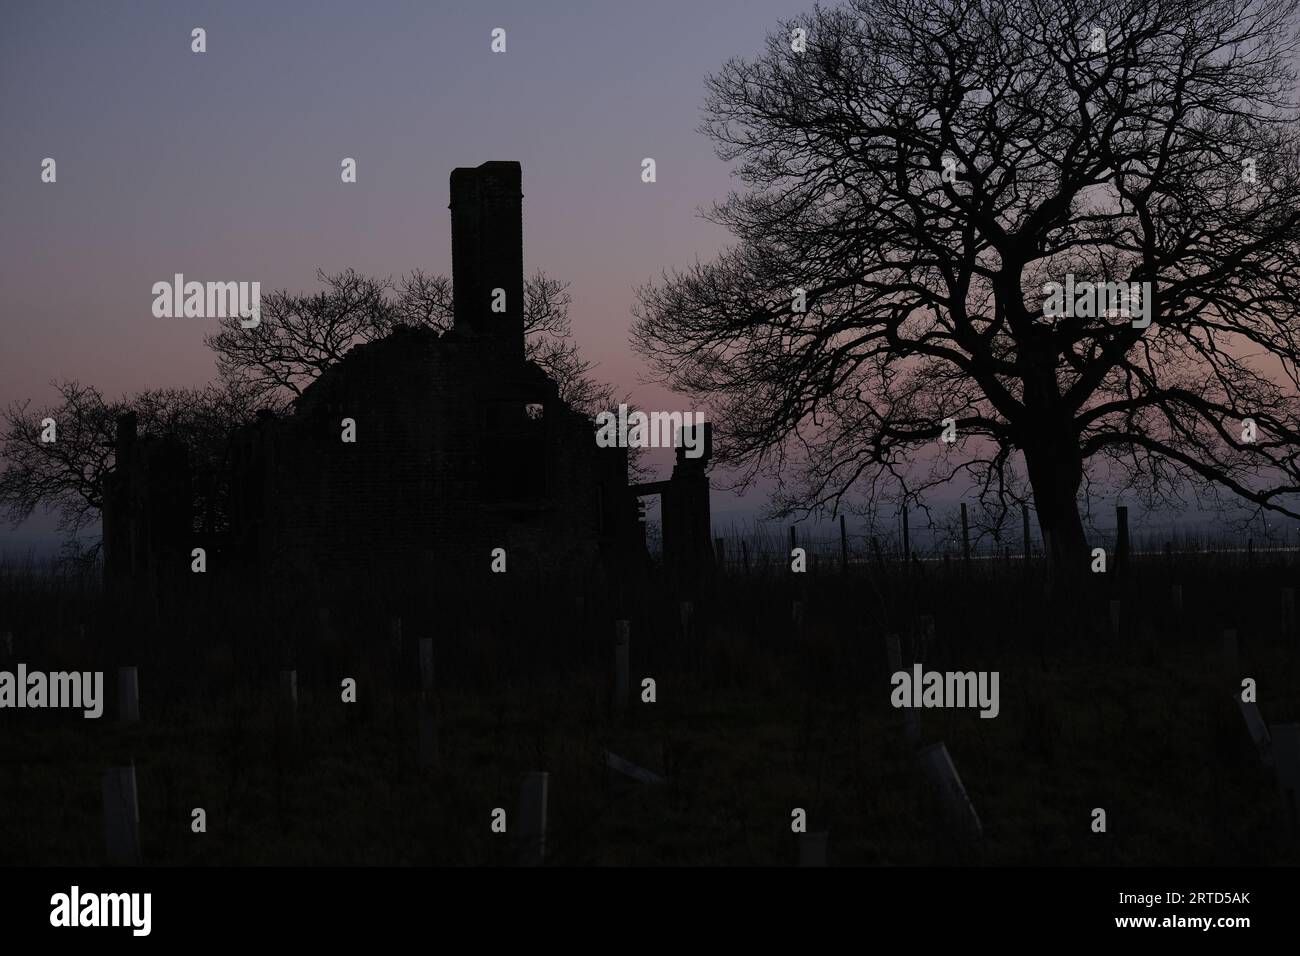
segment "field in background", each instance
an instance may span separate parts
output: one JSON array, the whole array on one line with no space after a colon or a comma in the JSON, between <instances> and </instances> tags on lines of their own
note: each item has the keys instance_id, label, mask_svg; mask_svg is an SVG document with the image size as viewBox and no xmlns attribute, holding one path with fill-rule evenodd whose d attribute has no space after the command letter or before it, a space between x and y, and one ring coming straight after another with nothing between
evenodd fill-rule
<instances>
[{"instance_id":1,"label":"field in background","mask_svg":"<svg viewBox=\"0 0 1300 956\"><path fill-rule=\"evenodd\" d=\"M897 546L852 539L844 568L838 540L799 543L814 552L807 575L789 574L787 540L722 540L725 562L713 599L696 603L688 623L664 586L620 605L608 594L558 595L512 578L509 591L461 594L404 617L398 642L391 616L356 620L344 607L302 617L293 633L269 632L255 609L235 599L192 608L185 620L114 634L93 568L0 567L0 636L12 632L14 660L40 670L104 670L109 698L101 721L47 711L0 711L0 863L84 865L105 860L100 781L105 768L135 763L144 862L183 865L329 863L506 864L514 859L514 836L490 831L493 808L515 815L523 773L549 771L548 864L794 864L799 852L790 812L803 807L811 831L828 831L830 864L1296 864L1300 846L1269 767L1262 766L1233 697L1243 676L1258 680L1259 709L1270 725L1300 721L1300 635L1281 598L1300 576L1293 554L1255 550L1134 555L1124 575L1093 575L1094 590L1072 608L1053 600L1036 559L892 561ZM885 635L899 633L906 667L927 617L933 618L934 640L922 657L926 669L1000 671L1000 715L987 721L974 710L922 710L921 743L945 742L984 827L977 841L952 828L903 734L901 712L890 708ZM419 767L419 639L434 641L434 765ZM611 707L616 616L630 619L631 699L625 715ZM125 663L139 668L141 721L116 722L115 671ZM287 739L276 710L281 668L299 672L298 736ZM663 783L638 783L606 768L608 751L664 777ZM1225 663L1226 629L1237 631L1238 664ZM358 703L340 702L344 677L358 680ZM639 701L643 677L657 681L657 703ZM207 811L208 833L190 832L194 807ZM1108 833L1091 832L1092 810L1107 811Z\"/></svg>"}]
</instances>

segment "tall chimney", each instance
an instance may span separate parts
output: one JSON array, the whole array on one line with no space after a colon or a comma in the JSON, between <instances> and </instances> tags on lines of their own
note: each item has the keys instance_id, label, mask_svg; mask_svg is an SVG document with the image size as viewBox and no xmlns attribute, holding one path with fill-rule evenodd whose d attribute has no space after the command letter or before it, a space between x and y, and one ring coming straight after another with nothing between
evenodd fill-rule
<instances>
[{"instance_id":1,"label":"tall chimney","mask_svg":"<svg viewBox=\"0 0 1300 956\"><path fill-rule=\"evenodd\" d=\"M137 417L135 412L126 412L116 416L115 453L115 466L119 472L126 473L129 467L129 460L137 439Z\"/></svg>"},{"instance_id":2,"label":"tall chimney","mask_svg":"<svg viewBox=\"0 0 1300 956\"><path fill-rule=\"evenodd\" d=\"M473 168L455 168L450 177L450 204L452 228L453 298L456 328L471 335L491 338L498 342L501 356L522 361L524 356L521 164L494 160ZM493 311L493 304L502 300L496 289L504 292L504 311Z\"/></svg>"}]
</instances>

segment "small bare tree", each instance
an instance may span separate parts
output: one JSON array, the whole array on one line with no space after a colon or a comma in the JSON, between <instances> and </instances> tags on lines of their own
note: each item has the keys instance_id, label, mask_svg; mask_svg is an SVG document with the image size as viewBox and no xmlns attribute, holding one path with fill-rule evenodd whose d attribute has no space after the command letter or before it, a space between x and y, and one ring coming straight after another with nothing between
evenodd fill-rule
<instances>
[{"instance_id":1,"label":"small bare tree","mask_svg":"<svg viewBox=\"0 0 1300 956\"><path fill-rule=\"evenodd\" d=\"M224 490L219 480L205 481L202 476L221 476L228 452L230 431L250 420L259 404L253 396L228 385L145 390L118 400L106 400L97 388L74 382L55 383L60 402L34 410L29 400L12 404L0 414L0 457L5 462L0 474L0 511L16 526L40 508L58 515L59 528L72 536L98 520L103 506L103 479L115 465L116 418L128 412L135 413L140 437L172 436L186 445L191 465L200 480L195 483L195 515L210 528L224 520ZM45 441L45 420L54 422L54 441Z\"/></svg>"},{"instance_id":2,"label":"small bare tree","mask_svg":"<svg viewBox=\"0 0 1300 956\"><path fill-rule=\"evenodd\" d=\"M350 269L337 274L317 273L325 289L313 294L296 294L278 290L263 297L259 325L244 329L237 318L222 319L220 331L205 337L205 343L216 353L218 372L224 380L243 382L255 395L298 395L327 368L340 360L353 345L385 337L397 326L427 327L441 332L451 329L454 319L451 281L447 277L416 270L396 280L370 278ZM610 401L613 390L591 378L592 363L582 358L571 333L569 285L539 271L525 281L524 315L525 353L557 383L562 398L577 409L591 413Z\"/></svg>"}]
</instances>

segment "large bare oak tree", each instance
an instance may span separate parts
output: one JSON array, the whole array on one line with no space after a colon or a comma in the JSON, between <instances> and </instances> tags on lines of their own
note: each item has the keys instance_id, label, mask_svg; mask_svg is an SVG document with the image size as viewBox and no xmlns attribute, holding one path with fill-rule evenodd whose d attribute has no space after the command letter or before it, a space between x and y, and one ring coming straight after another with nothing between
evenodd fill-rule
<instances>
[{"instance_id":1,"label":"large bare oak tree","mask_svg":"<svg viewBox=\"0 0 1300 956\"><path fill-rule=\"evenodd\" d=\"M1056 568L1081 569L1087 557L1079 494L1088 475L1106 470L1152 498L1178 497L1188 488L1227 491L1261 508L1296 516L1300 270L1300 151L1297 134L1294 4L1280 0L855 0L781 25L755 59L730 61L709 80L704 130L745 184L709 214L738 239L726 253L641 289L633 340L668 384L709 404L719 425L719 458L755 474L793 475L803 507L833 507L855 492L902 488L910 497L964 472L996 508L1032 493L1048 552ZM1048 315L1045 286L1075 280L1151 283L1150 326L1115 315ZM957 448L939 443L945 418L956 419Z\"/></svg>"}]
</instances>

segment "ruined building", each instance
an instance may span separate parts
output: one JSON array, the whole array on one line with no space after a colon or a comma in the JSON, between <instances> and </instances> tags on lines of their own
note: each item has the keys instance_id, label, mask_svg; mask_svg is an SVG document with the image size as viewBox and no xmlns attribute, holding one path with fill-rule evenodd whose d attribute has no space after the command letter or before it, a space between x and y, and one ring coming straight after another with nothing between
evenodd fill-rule
<instances>
[{"instance_id":1,"label":"ruined building","mask_svg":"<svg viewBox=\"0 0 1300 956\"><path fill-rule=\"evenodd\" d=\"M555 382L524 355L521 169L517 162L491 162L450 175L455 327L442 334L428 328L403 328L378 341L357 345L309 386L284 418L268 413L233 435L229 463L229 522L210 559L210 571L233 577L242 588L314 601L359 594L396 608L418 600L443 600L485 582L494 548L506 550L507 579L575 592L632 587L645 562L645 532L638 519L637 495L660 494L664 501L665 557L691 579L711 569L706 461L680 458L672 480L651 485L629 485L627 449L597 447L592 421L560 400ZM187 537L197 537L193 513L177 505L176 487L184 482L185 459L169 446L154 448L125 424L119 435L116 472L105 492L105 575L110 587L156 580L159 559L172 569L189 572ZM350 419L356 440L342 440ZM504 313L492 308L504 292Z\"/></svg>"}]
</instances>

